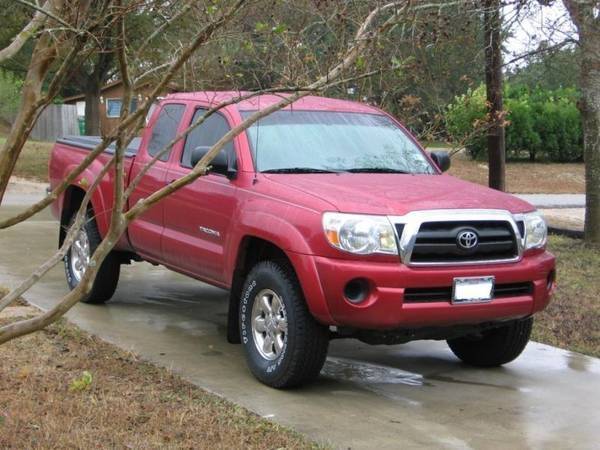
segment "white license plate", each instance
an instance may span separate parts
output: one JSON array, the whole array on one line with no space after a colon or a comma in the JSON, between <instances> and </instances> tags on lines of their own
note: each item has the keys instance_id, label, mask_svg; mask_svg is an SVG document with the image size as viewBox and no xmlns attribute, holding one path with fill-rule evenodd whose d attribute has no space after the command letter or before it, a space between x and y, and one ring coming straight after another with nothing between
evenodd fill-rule
<instances>
[{"instance_id":1,"label":"white license plate","mask_svg":"<svg viewBox=\"0 0 600 450\"><path fill-rule=\"evenodd\" d=\"M453 288L452 303L456 304L471 303L478 303L489 302L492 300L494 285L494 276L488 276L486 277L474 277L454 278Z\"/></svg>"}]
</instances>

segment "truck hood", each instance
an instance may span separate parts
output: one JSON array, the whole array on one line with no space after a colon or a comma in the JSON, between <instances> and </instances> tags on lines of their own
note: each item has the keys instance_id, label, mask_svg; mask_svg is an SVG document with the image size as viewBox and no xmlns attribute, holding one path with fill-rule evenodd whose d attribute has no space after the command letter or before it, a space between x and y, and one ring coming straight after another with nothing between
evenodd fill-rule
<instances>
[{"instance_id":1,"label":"truck hood","mask_svg":"<svg viewBox=\"0 0 600 450\"><path fill-rule=\"evenodd\" d=\"M507 210L513 213L523 213L536 209L528 203L514 196L446 175L365 174L338 173L340 174L273 174L263 175L271 182L281 184L308 194L306 206L311 207L311 197L316 197L331 204L334 208L341 212L392 215L403 215L412 211L436 209L496 209Z\"/></svg>"}]
</instances>

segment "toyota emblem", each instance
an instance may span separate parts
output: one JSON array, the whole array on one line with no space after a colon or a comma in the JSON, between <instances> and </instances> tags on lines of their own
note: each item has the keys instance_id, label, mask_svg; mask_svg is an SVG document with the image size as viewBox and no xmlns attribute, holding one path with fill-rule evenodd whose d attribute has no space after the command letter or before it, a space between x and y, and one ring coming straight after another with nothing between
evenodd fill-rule
<instances>
[{"instance_id":1,"label":"toyota emblem","mask_svg":"<svg viewBox=\"0 0 600 450\"><path fill-rule=\"evenodd\" d=\"M458 247L464 250L472 250L477 246L478 242L478 236L476 232L472 230L463 230L458 233L456 239Z\"/></svg>"}]
</instances>

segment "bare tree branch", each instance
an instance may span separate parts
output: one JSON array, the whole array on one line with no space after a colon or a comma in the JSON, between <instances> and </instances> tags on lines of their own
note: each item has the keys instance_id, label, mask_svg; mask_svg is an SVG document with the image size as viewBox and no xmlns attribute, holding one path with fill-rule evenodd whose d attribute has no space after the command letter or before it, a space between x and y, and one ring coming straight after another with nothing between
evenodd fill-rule
<instances>
[{"instance_id":1,"label":"bare tree branch","mask_svg":"<svg viewBox=\"0 0 600 450\"><path fill-rule=\"evenodd\" d=\"M369 31L375 20L380 13L398 4L392 3L376 9L368 16L356 34L354 41L340 62L329 70L327 74L308 86L306 91L297 92L262 110L257 111L223 136L196 165L186 176L180 178L168 186L157 191L145 199L139 202L124 215L125 220L120 220L123 216L119 214L112 214L108 232L92 256L90 263L79 284L52 308L39 316L31 319L9 324L0 328L0 344L42 328L53 322L63 315L86 294L90 292L95 278L102 262L115 245L118 239L126 229L128 223L159 200L196 179L206 173L208 164L222 149L229 142L236 136L265 116L289 105L313 91L319 90L335 80L340 78L344 71L350 68L373 40L379 33L389 29L398 11L374 31ZM236 6L240 7L242 2L238 2ZM132 118L134 114L128 117L125 121Z\"/></svg>"},{"instance_id":2,"label":"bare tree branch","mask_svg":"<svg viewBox=\"0 0 600 450\"><path fill-rule=\"evenodd\" d=\"M27 278L20 283L20 285L0 299L0 312L7 307L34 285L53 267L63 259L72 245L86 218L87 209L92 196L98 186L114 162L114 156L102 169L97 177L87 191L76 214L74 223L69 229L65 237L59 250L42 264Z\"/></svg>"},{"instance_id":3,"label":"bare tree branch","mask_svg":"<svg viewBox=\"0 0 600 450\"><path fill-rule=\"evenodd\" d=\"M63 25L67 29L73 31L78 32L80 31L70 25L70 24L59 17L50 10L50 8L46 8L46 4L41 7L34 3L29 2L25 0L15 0L16 2L33 9L37 11L38 14L44 15Z\"/></svg>"},{"instance_id":4,"label":"bare tree branch","mask_svg":"<svg viewBox=\"0 0 600 450\"><path fill-rule=\"evenodd\" d=\"M47 196L22 212L13 217L0 221L0 229L7 228L23 221L44 209L59 197L69 186L91 163L101 153L122 133L128 129L142 117L146 115L153 101L165 88L183 64L204 42L208 41L217 30L228 23L246 2L246 0L237 0L235 4L216 19L209 23L200 30L190 44L183 50L178 59L174 61L159 83L154 88L140 108L119 123L115 130L104 137L101 143L97 145L95 149L85 157L81 164L70 173L68 177ZM8 174L3 176L4 172L0 172L0 202L16 159L13 154L9 154L13 159L12 165L3 170ZM23 141L20 145L19 150L24 142L23 135L15 133L15 138ZM30 123L33 117L25 116L23 121ZM16 146L7 139L5 148L11 144L11 148ZM0 157L0 163L4 162ZM34 111L29 113L33 115Z\"/></svg>"},{"instance_id":5,"label":"bare tree branch","mask_svg":"<svg viewBox=\"0 0 600 450\"><path fill-rule=\"evenodd\" d=\"M4 61L11 58L17 54L25 44L41 27L44 23L46 16L43 12L37 11L32 18L23 29L19 32L8 46L0 50L0 62ZM44 11L50 9L50 1L47 0L41 8Z\"/></svg>"}]
</instances>

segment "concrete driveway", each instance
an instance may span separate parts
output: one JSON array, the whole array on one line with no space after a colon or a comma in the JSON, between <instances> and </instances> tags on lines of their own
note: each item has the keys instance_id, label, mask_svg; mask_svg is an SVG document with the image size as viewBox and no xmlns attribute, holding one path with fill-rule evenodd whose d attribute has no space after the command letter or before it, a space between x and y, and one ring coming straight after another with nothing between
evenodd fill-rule
<instances>
[{"instance_id":1,"label":"concrete driveway","mask_svg":"<svg viewBox=\"0 0 600 450\"><path fill-rule=\"evenodd\" d=\"M105 306L77 305L68 317L84 329L160 365L168 367L199 386L227 398L279 423L289 426L320 442L339 448L491 448L597 448L600 441L600 360L538 344L530 344L521 358L503 368L480 370L462 365L442 343L426 341L391 347L372 347L350 340L332 342L329 357L319 380L313 385L293 391L277 391L258 384L246 368L240 346L227 344L225 337L227 294L223 291L144 263L123 267L121 283L114 299ZM0 283L13 285L52 252L56 245L57 224L45 213L12 229L0 231ZM26 296L29 300L45 309L67 291L61 267L57 267ZM17 206L2 206L0 216L4 217L17 211Z\"/></svg>"},{"instance_id":2,"label":"concrete driveway","mask_svg":"<svg viewBox=\"0 0 600 450\"><path fill-rule=\"evenodd\" d=\"M585 208L585 194L514 194L518 197L526 201L539 208Z\"/></svg>"}]
</instances>

